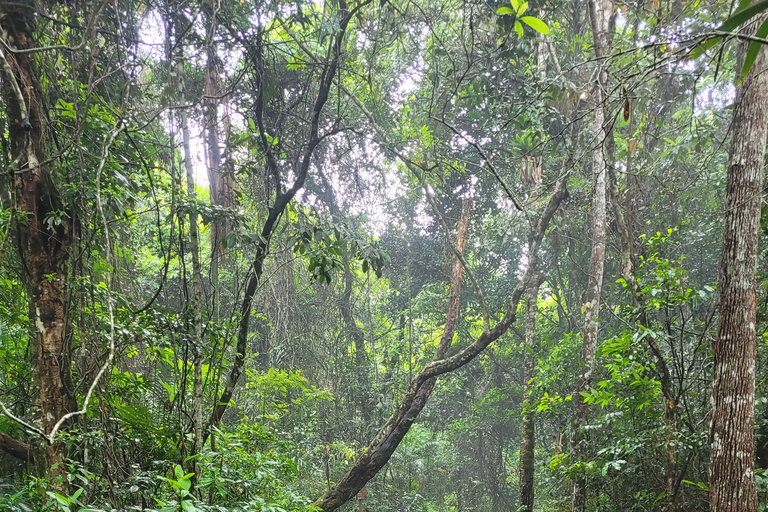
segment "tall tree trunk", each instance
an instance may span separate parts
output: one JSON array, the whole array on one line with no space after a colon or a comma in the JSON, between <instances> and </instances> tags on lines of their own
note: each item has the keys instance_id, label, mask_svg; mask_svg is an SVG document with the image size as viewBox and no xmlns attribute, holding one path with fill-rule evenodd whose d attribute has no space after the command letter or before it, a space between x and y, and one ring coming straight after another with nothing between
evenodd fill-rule
<instances>
[{"instance_id":1,"label":"tall tree trunk","mask_svg":"<svg viewBox=\"0 0 768 512\"><path fill-rule=\"evenodd\" d=\"M713 400L714 408L709 439L710 450L709 481L711 511L716 512L756 512L758 508L754 469L754 428L756 329L756 266L766 144L768 133L768 52L762 47L751 71L737 89L734 111L732 139L728 162L724 235L720 279L720 308L713 374ZM739 63L743 62L747 43L743 43L739 52Z\"/></svg>"},{"instance_id":2,"label":"tall tree trunk","mask_svg":"<svg viewBox=\"0 0 768 512\"><path fill-rule=\"evenodd\" d=\"M182 140L184 155L184 166L186 178L187 197L192 206L188 216L189 228L189 250L192 262L192 272L189 291L187 295L187 307L192 310L191 333L188 332L187 345L191 349L193 369L192 424L192 431L194 436L191 455L201 454L204 439L202 366L204 357L204 350L202 336L202 275L200 259L200 250L198 220L199 216L195 205L196 189L189 122L186 108L179 110L179 122L182 132ZM183 101L187 101L184 46L183 40L179 39L186 29L182 23L183 17L175 11L179 5L173 5L172 24L175 39L171 48L175 48L172 65L175 69L174 82L178 96ZM195 475L195 482L199 476L199 466L196 458L192 460L191 467Z\"/></svg>"},{"instance_id":3,"label":"tall tree trunk","mask_svg":"<svg viewBox=\"0 0 768 512\"><path fill-rule=\"evenodd\" d=\"M576 389L573 395L573 415L571 427L571 463L580 463L585 449L585 438L582 431L587 418L587 407L581 395L590 385L598 342L598 324L605 255L606 225L606 164L603 145L607 135L605 124L604 93L607 77L602 65L609 48L608 38L613 14L613 3L609 0L590 0L590 18L593 32L595 52L600 67L593 90L594 110L593 126L595 145L592 155L592 169L594 177L592 212L592 245L590 263L590 270L586 297L583 336L583 346L580 360L581 370ZM587 500L585 471L579 470L572 480L572 512L584 512Z\"/></svg>"},{"instance_id":4,"label":"tall tree trunk","mask_svg":"<svg viewBox=\"0 0 768 512\"><path fill-rule=\"evenodd\" d=\"M192 318L192 328L193 380L193 413L192 417L194 438L192 456L201 453L203 441L203 431L204 427L202 409L203 396L202 381L202 366L204 358L204 350L202 336L202 277L200 259L200 251L197 210L193 209L189 214L190 249L192 261L191 298ZM187 188L187 196L192 199L196 197L194 171L192 160L190 140L190 131L186 113L182 110L181 119L181 124L183 135L184 154ZM195 472L199 474L199 466L195 463Z\"/></svg>"},{"instance_id":5,"label":"tall tree trunk","mask_svg":"<svg viewBox=\"0 0 768 512\"><path fill-rule=\"evenodd\" d=\"M69 219L51 177L43 142L42 116L38 97L40 90L36 74L34 53L11 53L1 49L2 55L2 91L7 117L12 160L19 165L13 169L17 216L26 220L16 224L19 252L29 299L29 317L34 325L33 340L36 372L39 385L39 401L42 431L49 433L60 418L71 409L73 395L66 385L69 381L69 352L65 335L66 313L65 309L67 246L70 241ZM12 37L10 44L20 51L37 46L33 38L34 14L30 8L6 7L0 21L1 30ZM66 484L65 449L63 442L57 441L43 448L34 456L38 475L59 477L53 482L53 489L62 490Z\"/></svg>"},{"instance_id":6,"label":"tall tree trunk","mask_svg":"<svg viewBox=\"0 0 768 512\"><path fill-rule=\"evenodd\" d=\"M226 114L219 121L218 108L222 104L221 61L214 46L217 27L219 0L210 0L209 5L204 5L208 26L206 38L205 100L204 124L210 201L213 205L231 209L237 206L235 190L235 178L230 163L227 159L227 135L229 131L229 119ZM218 320L221 304L219 285L219 270L225 259L226 251L223 241L232 228L232 223L225 213L221 218L214 222L211 231L211 245L212 249L210 279L213 290L213 302L214 318ZM220 124L224 126L224 151L221 147Z\"/></svg>"},{"instance_id":7,"label":"tall tree trunk","mask_svg":"<svg viewBox=\"0 0 768 512\"><path fill-rule=\"evenodd\" d=\"M534 414L532 408L533 385L532 381L535 376L536 362L540 344L536 335L537 306L539 287L538 279L527 292L525 330L525 355L523 412L521 432L519 484L520 501L518 510L522 512L532 512L534 504L535 441L535 431Z\"/></svg>"}]
</instances>

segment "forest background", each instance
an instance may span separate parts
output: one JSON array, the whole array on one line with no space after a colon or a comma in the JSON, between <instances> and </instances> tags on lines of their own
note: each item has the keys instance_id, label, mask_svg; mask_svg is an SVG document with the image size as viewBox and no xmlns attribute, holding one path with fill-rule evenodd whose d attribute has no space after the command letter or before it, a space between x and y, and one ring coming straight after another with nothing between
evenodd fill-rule
<instances>
[{"instance_id":1,"label":"forest background","mask_svg":"<svg viewBox=\"0 0 768 512\"><path fill-rule=\"evenodd\" d=\"M0 5L1 150L0 205L0 506L1 510L332 511L766 510L768 499L767 253L756 244L768 225L761 217L768 106L767 2L743 3L704 0L568 1L379 0L285 1L257 0L1 0Z\"/></svg>"}]
</instances>

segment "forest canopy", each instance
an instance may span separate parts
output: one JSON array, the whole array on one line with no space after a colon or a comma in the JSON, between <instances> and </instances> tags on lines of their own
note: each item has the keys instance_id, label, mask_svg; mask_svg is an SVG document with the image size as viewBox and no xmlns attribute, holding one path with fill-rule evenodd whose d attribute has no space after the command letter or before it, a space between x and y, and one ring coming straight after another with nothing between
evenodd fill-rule
<instances>
[{"instance_id":1,"label":"forest canopy","mask_svg":"<svg viewBox=\"0 0 768 512\"><path fill-rule=\"evenodd\" d=\"M0 0L0 496L0 511L420 511L764 511L768 505L768 260L760 238L768 229L763 217L768 110L768 2L706 0L562 1L385 0Z\"/></svg>"}]
</instances>

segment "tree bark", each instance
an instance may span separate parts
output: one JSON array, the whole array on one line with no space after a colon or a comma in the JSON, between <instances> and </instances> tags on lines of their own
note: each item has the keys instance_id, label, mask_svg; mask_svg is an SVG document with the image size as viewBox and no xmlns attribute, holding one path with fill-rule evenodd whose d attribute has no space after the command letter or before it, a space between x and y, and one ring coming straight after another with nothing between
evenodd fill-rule
<instances>
[{"instance_id":1,"label":"tree bark","mask_svg":"<svg viewBox=\"0 0 768 512\"><path fill-rule=\"evenodd\" d=\"M23 275L29 298L29 316L33 323L32 342L35 346L35 365L39 387L39 401L42 431L49 433L60 418L70 410L73 396L66 384L72 380L69 374L69 351L65 335L66 313L65 308L67 248L70 241L70 222L50 173L43 141L42 117L38 97L39 93L34 54L13 53L2 50L3 85L2 91L7 117L12 160L19 162L14 177L16 208L20 218L26 219L16 224L19 254L23 265ZM9 42L19 50L35 47L32 30L35 18L31 8L7 7L0 21L0 28L13 39ZM57 441L42 449L34 456L38 475L56 477L52 488L61 490L66 483L65 450L63 442Z\"/></svg>"},{"instance_id":2,"label":"tree bark","mask_svg":"<svg viewBox=\"0 0 768 512\"><path fill-rule=\"evenodd\" d=\"M525 330L525 357L523 411L521 431L519 484L520 499L519 508L520 512L533 512L534 498L535 448L535 432L534 413L532 409L533 381L535 374L537 355L540 345L536 334L537 306L539 287L538 279L527 292Z\"/></svg>"},{"instance_id":3,"label":"tree bark","mask_svg":"<svg viewBox=\"0 0 768 512\"><path fill-rule=\"evenodd\" d=\"M710 454L709 474L710 504L712 512L756 512L758 508L754 469L754 424L756 336L756 269L766 141L768 134L768 53L762 47L750 73L737 88L732 125L733 133L728 162L724 235L720 277L720 308L713 374L713 414L709 436ZM743 43L739 51L741 64L748 43ZM755 25L759 26L766 17L762 15Z\"/></svg>"},{"instance_id":4,"label":"tree bark","mask_svg":"<svg viewBox=\"0 0 768 512\"><path fill-rule=\"evenodd\" d=\"M607 136L605 125L604 90L607 79L606 74L602 67L602 61L609 49L609 31L613 14L613 3L609 0L590 0L590 15L594 40L595 52L600 67L593 90L594 112L593 128L595 140L595 147L592 154L592 169L594 177L592 212L592 244L586 302L584 306L585 314L582 351L580 359L581 368L577 386L572 398L573 414L571 429L571 451L570 456L572 464L580 463L585 449L585 440L582 430L586 422L587 407L581 395L590 386L598 342L598 324L605 255L606 225L606 163L603 146ZM585 473L582 468L577 472L572 481L572 512L584 512L587 498Z\"/></svg>"},{"instance_id":5,"label":"tree bark","mask_svg":"<svg viewBox=\"0 0 768 512\"><path fill-rule=\"evenodd\" d=\"M0 450L21 460L28 462L33 462L33 454L31 448L28 444L19 441L15 439L7 434L0 432Z\"/></svg>"},{"instance_id":6,"label":"tree bark","mask_svg":"<svg viewBox=\"0 0 768 512\"><path fill-rule=\"evenodd\" d=\"M204 425L202 411L203 394L202 371L202 366L204 358L204 350L202 336L202 277L200 259L200 251L198 225L198 214L196 208L189 213L190 250L192 261L191 298L192 318L192 328L193 380L193 413L192 417L194 437L192 455L200 454L202 450ZM187 196L192 199L196 197L194 171L192 160L190 140L190 131L186 114L183 110L181 116L184 151L184 161L186 174ZM199 473L198 464L194 463L195 472Z\"/></svg>"}]
</instances>

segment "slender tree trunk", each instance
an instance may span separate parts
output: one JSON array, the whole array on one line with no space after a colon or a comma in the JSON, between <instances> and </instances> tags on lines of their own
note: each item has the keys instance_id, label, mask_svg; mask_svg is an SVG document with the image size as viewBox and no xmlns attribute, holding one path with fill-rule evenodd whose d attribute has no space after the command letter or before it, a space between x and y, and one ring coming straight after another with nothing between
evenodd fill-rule
<instances>
[{"instance_id":1,"label":"slender tree trunk","mask_svg":"<svg viewBox=\"0 0 768 512\"><path fill-rule=\"evenodd\" d=\"M768 133L768 52L762 47L751 71L737 89L734 111L732 141L728 160L724 237L720 278L720 308L713 374L713 414L709 439L710 449L709 481L711 511L716 512L756 512L758 508L754 469L754 423L756 335L756 266L766 144ZM746 47L743 42L738 61L742 63ZM766 18L762 16L757 26Z\"/></svg>"},{"instance_id":2,"label":"slender tree trunk","mask_svg":"<svg viewBox=\"0 0 768 512\"><path fill-rule=\"evenodd\" d=\"M192 417L194 438L192 455L200 454L202 450L204 425L202 412L203 406L202 366L204 358L204 350L202 336L202 280L198 224L198 214L196 209L189 213L189 224L190 248L192 263L191 296L192 320L192 328L193 380L193 413ZM187 197L196 198L194 171L192 160L190 140L190 131L186 114L182 110L181 119L187 188ZM199 469L195 462L196 474Z\"/></svg>"},{"instance_id":3,"label":"slender tree trunk","mask_svg":"<svg viewBox=\"0 0 768 512\"><path fill-rule=\"evenodd\" d=\"M583 335L583 346L580 360L581 370L576 389L573 395L573 415L571 427L571 463L581 463L586 441L582 431L587 418L587 406L580 394L589 388L595 362L595 356L598 344L598 324L605 255L606 225L606 164L603 145L607 135L605 127L604 90L606 79L605 70L599 69L598 79L593 89L594 109L594 117L593 126L595 145L592 156L592 169L594 177L592 212L592 245L585 311ZM599 67L603 65L602 59L608 51L608 34L613 13L613 3L609 0L590 0L590 16L595 44L595 51ZM572 512L585 512L587 496L585 472L581 469L572 480Z\"/></svg>"},{"instance_id":4,"label":"slender tree trunk","mask_svg":"<svg viewBox=\"0 0 768 512\"><path fill-rule=\"evenodd\" d=\"M263 89L259 83L255 117L261 132L262 149L266 155L267 167L275 182L276 196L261 230L261 240L257 245L254 258L250 268L239 310L239 318L234 361L220 395L208 420L208 425L215 425L220 421L232 398L236 386L244 368L253 299L262 277L265 261L269 251L269 242L287 205L304 186L308 173L313 153L325 136L320 133L321 115L329 97L332 85L341 60L343 46L347 29L352 17L372 0L361 0L351 9L345 0L339 0L338 5L339 25L335 34L328 42L328 59L323 66L319 78L319 85L313 108L306 145L300 158L292 185L285 191L282 187L282 174L277 160L266 138L266 133L263 129ZM248 55L257 70L263 70L263 34L258 34L256 44L248 47Z\"/></svg>"},{"instance_id":5,"label":"slender tree trunk","mask_svg":"<svg viewBox=\"0 0 768 512\"><path fill-rule=\"evenodd\" d=\"M522 512L532 512L534 504L535 441L535 433L534 412L531 405L534 386L532 382L535 376L536 362L539 349L539 342L536 333L537 307L539 284L538 280L527 292L525 330L525 356L523 412L521 431L519 486L520 501L518 510Z\"/></svg>"},{"instance_id":6,"label":"slender tree trunk","mask_svg":"<svg viewBox=\"0 0 768 512\"><path fill-rule=\"evenodd\" d=\"M204 123L207 159L207 170L210 200L213 205L228 209L234 209L237 205L235 190L235 179L230 163L227 159L227 134L229 130L229 117L225 114L220 121L218 112L219 106L223 103L221 82L222 70L221 61L214 46L217 26L217 13L219 0L210 0L210 5L203 7L206 13L208 28L206 37L205 100L205 114ZM211 231L211 244L212 250L210 279L213 290L214 319L218 320L221 304L221 293L219 289L219 269L225 260L226 250L223 241L232 228L231 221L225 213L213 225ZM221 147L220 124L224 126L224 151Z\"/></svg>"},{"instance_id":7,"label":"slender tree trunk","mask_svg":"<svg viewBox=\"0 0 768 512\"><path fill-rule=\"evenodd\" d=\"M193 368L192 426L194 437L191 456L201 454L204 440L202 366L204 358L204 350L202 336L202 278L197 208L193 206L188 214L190 251L192 263L191 291L189 299L192 315L192 330L188 345L191 349ZM196 195L196 188L193 159L191 152L191 137L188 117L185 109L180 109L179 114L184 155L184 165L186 176L187 197L189 201L194 202ZM179 98L186 99L185 60L182 41L177 39L175 43L176 51L174 58L176 88ZM181 24L181 17L177 16L174 20L175 37L185 32ZM198 459L193 459L192 467L197 481L200 471Z\"/></svg>"},{"instance_id":8,"label":"slender tree trunk","mask_svg":"<svg viewBox=\"0 0 768 512\"><path fill-rule=\"evenodd\" d=\"M26 220L16 224L19 254L23 265L23 275L29 298L29 317L33 324L34 361L39 387L39 401L42 430L48 433L63 415L70 410L73 398L72 391L66 384L71 381L69 374L69 352L65 335L66 314L65 310L67 247L70 241L70 222L51 176L44 147L42 121L38 96L40 91L35 68L35 54L13 54L1 49L2 91L7 116L12 161L19 164L13 168L17 216ZM0 29L13 37L11 44L20 50L37 46L30 29L34 24L34 16L31 9L20 7L7 7L0 19ZM34 454L38 475L58 477L53 483L53 490L63 490L66 484L65 449L63 442L57 441Z\"/></svg>"}]
</instances>

